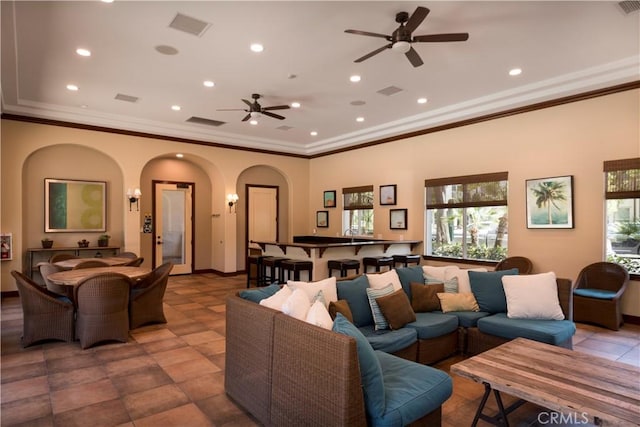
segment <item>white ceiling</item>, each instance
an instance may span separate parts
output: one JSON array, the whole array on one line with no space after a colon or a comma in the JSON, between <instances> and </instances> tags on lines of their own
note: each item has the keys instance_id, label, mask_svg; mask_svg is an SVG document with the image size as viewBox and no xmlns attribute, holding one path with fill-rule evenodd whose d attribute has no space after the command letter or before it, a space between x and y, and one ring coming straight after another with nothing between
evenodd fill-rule
<instances>
[{"instance_id":1,"label":"white ceiling","mask_svg":"<svg viewBox=\"0 0 640 427\"><path fill-rule=\"evenodd\" d=\"M117 1L109 4L98 1L2 1L2 112L301 155L313 155L491 113L640 79L640 12L625 13L617 2L585 1L555 2L485 1L317 1ZM432 11L412 35L469 32L468 42L413 44L425 63L415 69L404 56L389 49L359 64L352 61L387 43L384 39L344 33L345 28L388 34L396 28L395 13L402 11L413 12L417 6L427 7ZM302 108L274 111L286 117L283 121L262 116L257 126L242 121L245 111L216 111L227 108L246 108L241 99L251 99L252 92L262 94L262 107L300 102ZM178 12L211 24L199 37L168 27ZM192 116L226 122L218 127L185 122ZM162 55L154 48L160 44L178 49L175 55ZM403 90L389 97L376 92L391 85ZM74 51L80 46L92 50L91 58L79 57ZM250 43L261 42L266 49L259 54L249 51ZM135 103L115 100L117 93L138 97ZM507 72L516 66L523 69L521 76L511 77ZM352 73L363 76L359 84L348 81ZM76 93L65 89L70 82L80 87ZM202 83L209 78L216 86L208 89ZM428 104L417 104L418 97L428 97ZM175 103L183 108L178 112L170 109Z\"/></svg>"}]
</instances>

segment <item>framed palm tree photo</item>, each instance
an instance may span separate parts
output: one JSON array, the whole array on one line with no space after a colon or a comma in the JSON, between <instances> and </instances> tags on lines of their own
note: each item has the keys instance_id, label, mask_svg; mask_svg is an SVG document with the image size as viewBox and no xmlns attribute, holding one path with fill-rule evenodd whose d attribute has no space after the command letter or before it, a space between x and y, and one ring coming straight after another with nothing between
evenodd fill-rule
<instances>
[{"instance_id":1,"label":"framed palm tree photo","mask_svg":"<svg viewBox=\"0 0 640 427\"><path fill-rule=\"evenodd\" d=\"M527 228L542 228L569 229L574 228L573 209L573 176L559 176L546 178L526 180Z\"/></svg>"}]
</instances>

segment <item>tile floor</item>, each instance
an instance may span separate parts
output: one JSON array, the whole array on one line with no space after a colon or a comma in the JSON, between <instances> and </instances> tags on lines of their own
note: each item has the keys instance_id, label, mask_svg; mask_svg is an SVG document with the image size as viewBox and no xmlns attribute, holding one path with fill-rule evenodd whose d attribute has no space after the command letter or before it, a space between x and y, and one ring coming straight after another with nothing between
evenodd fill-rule
<instances>
[{"instance_id":1,"label":"tile floor","mask_svg":"<svg viewBox=\"0 0 640 427\"><path fill-rule=\"evenodd\" d=\"M211 274L171 277L165 298L166 325L152 325L132 331L128 342L99 345L83 351L77 343L50 342L23 349L20 344L22 313L18 298L2 299L0 318L1 332L1 410L0 423L3 427L16 426L128 426L179 427L204 426L253 426L257 423L225 396L223 383L225 343L225 296L245 287L245 276L221 277ZM640 326L626 324L621 331L615 332L592 326L578 325L578 331L574 339L575 350L640 366ZM443 405L443 427L469 426L483 392L483 386L454 375L454 395ZM511 426L543 426L537 419L542 408L528 403L510 415ZM448 371L450 365L462 359L456 356L439 363L437 367ZM512 401L506 396L505 405Z\"/></svg>"}]
</instances>

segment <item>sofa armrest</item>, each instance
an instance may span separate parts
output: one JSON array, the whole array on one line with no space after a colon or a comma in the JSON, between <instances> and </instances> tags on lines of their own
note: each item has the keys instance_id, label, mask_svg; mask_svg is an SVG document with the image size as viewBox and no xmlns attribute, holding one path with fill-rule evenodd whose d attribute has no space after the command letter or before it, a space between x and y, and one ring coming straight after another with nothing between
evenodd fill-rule
<instances>
[{"instance_id":1,"label":"sofa armrest","mask_svg":"<svg viewBox=\"0 0 640 427\"><path fill-rule=\"evenodd\" d=\"M366 417L357 352L356 343L353 338L318 327L282 314L275 317L273 357L272 402L271 424L275 426L287 425L366 426Z\"/></svg>"},{"instance_id":2,"label":"sofa armrest","mask_svg":"<svg viewBox=\"0 0 640 427\"><path fill-rule=\"evenodd\" d=\"M569 279L557 278L558 294L559 302L566 319L569 320L573 320L573 282Z\"/></svg>"}]
</instances>

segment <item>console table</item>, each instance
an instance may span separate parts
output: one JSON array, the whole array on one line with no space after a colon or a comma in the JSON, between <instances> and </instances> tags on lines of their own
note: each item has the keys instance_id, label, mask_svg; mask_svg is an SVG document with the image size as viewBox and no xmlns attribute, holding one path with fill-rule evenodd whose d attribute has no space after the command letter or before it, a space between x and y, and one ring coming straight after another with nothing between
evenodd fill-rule
<instances>
[{"instance_id":1,"label":"console table","mask_svg":"<svg viewBox=\"0 0 640 427\"><path fill-rule=\"evenodd\" d=\"M33 278L33 272L38 270L37 264L40 262L46 262L53 254L62 252L67 253L71 253L76 256L88 258L99 257L114 256L118 254L120 250L120 246L110 246L102 247L94 246L92 247L63 247L41 248L27 248L26 252L27 254L27 264L28 271L26 272L29 278Z\"/></svg>"}]
</instances>

